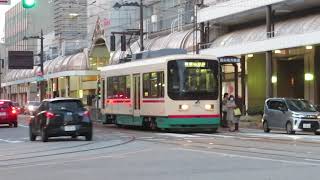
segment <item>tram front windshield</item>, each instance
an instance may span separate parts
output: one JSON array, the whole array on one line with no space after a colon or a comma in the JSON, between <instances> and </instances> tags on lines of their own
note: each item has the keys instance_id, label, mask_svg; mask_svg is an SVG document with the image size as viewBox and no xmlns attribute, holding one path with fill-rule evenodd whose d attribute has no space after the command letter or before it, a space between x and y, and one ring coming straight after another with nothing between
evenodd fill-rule
<instances>
[{"instance_id":1,"label":"tram front windshield","mask_svg":"<svg viewBox=\"0 0 320 180\"><path fill-rule=\"evenodd\" d=\"M218 87L218 62L210 60L191 60L176 60L168 62L168 95L171 99L176 100L217 100L219 88Z\"/></svg>"}]
</instances>

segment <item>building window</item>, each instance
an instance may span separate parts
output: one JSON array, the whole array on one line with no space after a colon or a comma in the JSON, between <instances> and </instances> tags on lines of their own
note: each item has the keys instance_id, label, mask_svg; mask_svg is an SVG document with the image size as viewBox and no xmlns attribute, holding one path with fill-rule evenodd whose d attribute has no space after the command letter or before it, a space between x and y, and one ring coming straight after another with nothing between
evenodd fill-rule
<instances>
[{"instance_id":1,"label":"building window","mask_svg":"<svg viewBox=\"0 0 320 180\"><path fill-rule=\"evenodd\" d=\"M149 72L151 73L147 73L143 74L143 97L146 98L157 98L164 97L164 72Z\"/></svg>"},{"instance_id":2,"label":"building window","mask_svg":"<svg viewBox=\"0 0 320 180\"><path fill-rule=\"evenodd\" d=\"M130 91L131 83L130 76L129 75L125 76L107 77L107 98L110 99L129 99L130 97Z\"/></svg>"}]
</instances>

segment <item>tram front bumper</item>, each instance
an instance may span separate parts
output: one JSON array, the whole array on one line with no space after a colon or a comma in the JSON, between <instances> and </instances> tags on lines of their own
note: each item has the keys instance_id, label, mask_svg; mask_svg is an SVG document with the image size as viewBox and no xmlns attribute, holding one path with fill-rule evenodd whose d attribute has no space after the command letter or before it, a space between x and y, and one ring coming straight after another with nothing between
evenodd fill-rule
<instances>
[{"instance_id":1,"label":"tram front bumper","mask_svg":"<svg viewBox=\"0 0 320 180\"><path fill-rule=\"evenodd\" d=\"M178 118L160 117L162 118L157 118L157 124L158 128L163 129L203 129L218 128L220 123L220 118Z\"/></svg>"}]
</instances>

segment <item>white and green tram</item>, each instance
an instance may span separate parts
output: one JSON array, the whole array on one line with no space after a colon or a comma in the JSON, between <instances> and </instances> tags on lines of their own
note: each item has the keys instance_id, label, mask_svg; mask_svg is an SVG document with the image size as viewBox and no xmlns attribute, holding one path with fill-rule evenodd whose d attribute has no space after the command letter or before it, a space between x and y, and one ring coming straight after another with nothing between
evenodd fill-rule
<instances>
[{"instance_id":1,"label":"white and green tram","mask_svg":"<svg viewBox=\"0 0 320 180\"><path fill-rule=\"evenodd\" d=\"M102 113L107 122L112 122L119 126L140 126L151 129L176 130L205 130L216 131L220 123L219 84L219 62L217 58L211 56L179 54L150 58L145 58L138 60L106 66L101 69L101 80L103 83L103 98Z\"/></svg>"}]
</instances>

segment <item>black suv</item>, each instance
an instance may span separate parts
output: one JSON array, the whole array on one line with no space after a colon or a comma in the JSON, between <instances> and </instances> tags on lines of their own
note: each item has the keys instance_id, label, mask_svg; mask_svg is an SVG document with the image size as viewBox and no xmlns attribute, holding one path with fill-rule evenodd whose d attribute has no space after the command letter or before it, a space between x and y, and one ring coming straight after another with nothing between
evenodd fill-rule
<instances>
[{"instance_id":1,"label":"black suv","mask_svg":"<svg viewBox=\"0 0 320 180\"><path fill-rule=\"evenodd\" d=\"M73 138L77 138L77 136L84 136L87 141L92 141L92 122L90 118L89 113L84 107L82 103L79 99L67 98L56 98L54 99L44 100L39 107L34 116L32 116L30 121L29 128L29 132L30 140L32 141L36 140L36 136L41 136L43 142L47 142L49 137L67 136L71 136Z\"/></svg>"}]
</instances>

